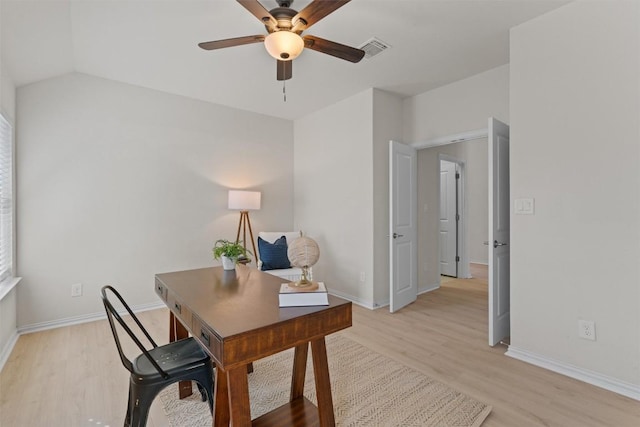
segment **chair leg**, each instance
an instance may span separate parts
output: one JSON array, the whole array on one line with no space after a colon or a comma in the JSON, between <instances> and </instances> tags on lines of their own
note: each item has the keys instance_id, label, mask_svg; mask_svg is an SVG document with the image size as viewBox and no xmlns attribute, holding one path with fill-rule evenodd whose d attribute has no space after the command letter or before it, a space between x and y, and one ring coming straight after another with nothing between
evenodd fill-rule
<instances>
[{"instance_id":1,"label":"chair leg","mask_svg":"<svg viewBox=\"0 0 640 427\"><path fill-rule=\"evenodd\" d=\"M207 393L204 387L198 382L196 384L199 391L201 395L201 401L203 401L203 402L207 400Z\"/></svg>"},{"instance_id":2,"label":"chair leg","mask_svg":"<svg viewBox=\"0 0 640 427\"><path fill-rule=\"evenodd\" d=\"M213 365L211 364L196 372L198 374L192 377L194 381L196 381L198 388L202 394L202 399L203 401L207 400L210 407L211 412L213 415L213 403L214 378Z\"/></svg>"},{"instance_id":3,"label":"chair leg","mask_svg":"<svg viewBox=\"0 0 640 427\"><path fill-rule=\"evenodd\" d=\"M213 390L211 393L207 393L207 395L208 403L210 407L210 411L213 416L214 401Z\"/></svg>"},{"instance_id":4,"label":"chair leg","mask_svg":"<svg viewBox=\"0 0 640 427\"><path fill-rule=\"evenodd\" d=\"M211 381L208 385L205 380L205 383L201 385L199 381L196 383L199 389L202 394L202 402L207 401L210 408L211 413L213 414L213 381ZM210 390L212 391L207 391Z\"/></svg>"},{"instance_id":5,"label":"chair leg","mask_svg":"<svg viewBox=\"0 0 640 427\"><path fill-rule=\"evenodd\" d=\"M136 403L134 399L134 392L133 387L134 387L133 383L129 383L129 403L127 403L127 415L124 421L124 427L133 427L133 414L135 409Z\"/></svg>"},{"instance_id":6,"label":"chair leg","mask_svg":"<svg viewBox=\"0 0 640 427\"><path fill-rule=\"evenodd\" d=\"M130 384L128 395L127 411L125 417L124 423L124 427L130 427L131 425L131 416L132 410L131 412L132 402L132 391L131 386Z\"/></svg>"},{"instance_id":7,"label":"chair leg","mask_svg":"<svg viewBox=\"0 0 640 427\"><path fill-rule=\"evenodd\" d=\"M205 374L202 381L203 386L207 392L207 398L211 413L213 416L214 396L214 390L215 382L213 369L211 364L210 368L206 370Z\"/></svg>"},{"instance_id":8,"label":"chair leg","mask_svg":"<svg viewBox=\"0 0 640 427\"><path fill-rule=\"evenodd\" d=\"M150 407L154 399L161 389L157 389L154 387L149 387L139 386L132 383L132 406L131 427L145 427L147 420Z\"/></svg>"}]
</instances>

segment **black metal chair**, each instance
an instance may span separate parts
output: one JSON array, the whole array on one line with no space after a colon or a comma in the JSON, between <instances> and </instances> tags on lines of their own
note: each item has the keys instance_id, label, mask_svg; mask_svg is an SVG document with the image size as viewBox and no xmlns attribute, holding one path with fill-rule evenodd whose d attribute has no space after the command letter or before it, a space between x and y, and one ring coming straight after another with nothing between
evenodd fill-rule
<instances>
[{"instance_id":1,"label":"black metal chair","mask_svg":"<svg viewBox=\"0 0 640 427\"><path fill-rule=\"evenodd\" d=\"M102 298L110 325L121 360L126 369L131 373L130 380L128 409L124 423L125 427L141 427L146 425L149 409L154 399L161 390L172 383L185 380L192 380L196 381L205 401L205 394L211 411L213 411L213 366L210 358L192 337L164 345L158 346L116 289L111 286L104 286L101 290ZM115 295L154 348L148 350L142 343L122 318L109 300L107 295L108 291ZM114 320L115 319L143 353L131 361L124 353Z\"/></svg>"}]
</instances>

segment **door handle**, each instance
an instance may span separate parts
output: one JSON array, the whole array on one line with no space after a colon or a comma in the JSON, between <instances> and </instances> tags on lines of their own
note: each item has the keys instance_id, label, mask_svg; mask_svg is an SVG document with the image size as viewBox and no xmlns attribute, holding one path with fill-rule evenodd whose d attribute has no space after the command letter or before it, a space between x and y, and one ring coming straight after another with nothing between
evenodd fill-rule
<instances>
[{"instance_id":1,"label":"door handle","mask_svg":"<svg viewBox=\"0 0 640 427\"><path fill-rule=\"evenodd\" d=\"M494 248L497 248L499 246L505 246L508 244L506 243L499 242L496 240L494 240L493 245ZM482 243L488 246L489 244L488 240Z\"/></svg>"},{"instance_id":2,"label":"door handle","mask_svg":"<svg viewBox=\"0 0 640 427\"><path fill-rule=\"evenodd\" d=\"M393 234L393 238L395 239L399 237L404 237L404 235L400 234L398 234L394 232Z\"/></svg>"}]
</instances>

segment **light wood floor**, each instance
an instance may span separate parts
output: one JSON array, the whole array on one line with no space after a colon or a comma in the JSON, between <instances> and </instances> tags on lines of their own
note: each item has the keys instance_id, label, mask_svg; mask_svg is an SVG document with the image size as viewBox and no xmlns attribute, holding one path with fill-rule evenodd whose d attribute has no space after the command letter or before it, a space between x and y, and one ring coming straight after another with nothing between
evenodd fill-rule
<instances>
[{"instance_id":1,"label":"light wood floor","mask_svg":"<svg viewBox=\"0 0 640 427\"><path fill-rule=\"evenodd\" d=\"M387 309L369 310L354 305L354 326L343 333L354 340L493 406L493 411L483 426L580 426L640 427L640 403L630 399L504 356L505 347L490 348L487 344L487 288L485 279L464 280L447 278L440 289L420 296L416 302L392 315ZM121 426L126 408L128 372L121 366L106 320L21 336L9 360L0 374L0 427L55 426ZM168 334L167 309L141 313L140 317L160 342L165 342ZM167 425L160 404L156 400L148 425L155 427Z\"/></svg>"}]
</instances>

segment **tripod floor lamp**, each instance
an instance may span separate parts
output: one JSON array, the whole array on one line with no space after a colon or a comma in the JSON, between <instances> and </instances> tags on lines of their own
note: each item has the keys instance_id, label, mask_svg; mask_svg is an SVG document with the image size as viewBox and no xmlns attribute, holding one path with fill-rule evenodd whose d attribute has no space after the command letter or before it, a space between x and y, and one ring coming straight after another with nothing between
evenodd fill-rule
<instances>
[{"instance_id":1,"label":"tripod floor lamp","mask_svg":"<svg viewBox=\"0 0 640 427\"><path fill-rule=\"evenodd\" d=\"M261 203L261 192L255 191L251 191L229 190L228 199L228 208L231 210L240 210L240 217L236 239L236 243L240 241L241 230L242 232L242 240L244 249L246 250L247 242L247 228L248 228L253 250L253 256L258 257L257 253L251 225L249 217L249 210L259 210Z\"/></svg>"}]
</instances>

